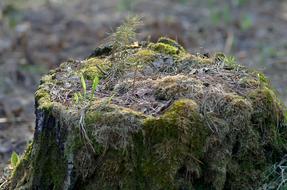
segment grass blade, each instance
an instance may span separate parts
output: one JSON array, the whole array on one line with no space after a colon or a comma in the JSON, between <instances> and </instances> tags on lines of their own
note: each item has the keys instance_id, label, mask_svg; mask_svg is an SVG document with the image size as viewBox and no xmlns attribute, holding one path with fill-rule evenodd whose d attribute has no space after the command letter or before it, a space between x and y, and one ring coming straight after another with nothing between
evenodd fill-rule
<instances>
[{"instance_id":1,"label":"grass blade","mask_svg":"<svg viewBox=\"0 0 287 190\"><path fill-rule=\"evenodd\" d=\"M90 100L91 99L95 96L94 95L95 91L99 83L99 78L97 76L93 79L92 88Z\"/></svg>"},{"instance_id":2,"label":"grass blade","mask_svg":"<svg viewBox=\"0 0 287 190\"><path fill-rule=\"evenodd\" d=\"M83 90L83 94L85 98L86 96L86 91L87 91L85 79L83 75L81 75L81 83Z\"/></svg>"}]
</instances>

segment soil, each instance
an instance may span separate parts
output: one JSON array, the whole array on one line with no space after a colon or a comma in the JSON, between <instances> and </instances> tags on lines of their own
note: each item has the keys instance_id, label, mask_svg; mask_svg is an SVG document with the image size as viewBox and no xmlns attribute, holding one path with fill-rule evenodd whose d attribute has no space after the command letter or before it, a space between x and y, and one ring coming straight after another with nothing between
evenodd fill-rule
<instances>
[{"instance_id":1,"label":"soil","mask_svg":"<svg viewBox=\"0 0 287 190\"><path fill-rule=\"evenodd\" d=\"M192 53L224 52L235 56L241 64L260 70L267 75L285 104L287 104L287 92L284 85L287 81L287 2L283 0L262 0L246 1L242 0L202 1L198 0L194 1L183 0L179 1L163 0L152 1L148 0L122 0L118 1L114 0L98 1L88 0L84 2L77 0L71 1L63 0L59 2L50 0L45 2L31 0L24 5L16 3L11 6L6 3L0 3L0 41L0 176L2 172L2 168L8 163L12 152L22 153L27 143L33 137L34 121L34 92L38 86L40 77L50 69L57 67L61 62L70 58L80 60L86 57L99 45L104 43L106 38L123 20L126 16L135 13L143 17L144 25L140 31L139 40L157 40L159 36L167 36L175 39Z\"/></svg>"}]
</instances>

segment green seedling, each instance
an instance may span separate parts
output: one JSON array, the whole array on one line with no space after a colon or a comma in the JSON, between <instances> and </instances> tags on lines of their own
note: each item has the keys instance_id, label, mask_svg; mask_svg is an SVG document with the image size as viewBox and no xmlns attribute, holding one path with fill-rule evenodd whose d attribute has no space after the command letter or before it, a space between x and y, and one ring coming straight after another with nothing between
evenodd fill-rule
<instances>
[{"instance_id":1,"label":"green seedling","mask_svg":"<svg viewBox=\"0 0 287 190\"><path fill-rule=\"evenodd\" d=\"M87 99L92 100L94 97L95 92L97 87L99 83L99 78L97 75L93 80L92 87L90 96L88 98L87 92L87 88L86 81L83 75L80 76L80 77L82 89L82 93L80 92L75 93L73 96L74 103L77 104L80 102L81 102Z\"/></svg>"},{"instance_id":2,"label":"green seedling","mask_svg":"<svg viewBox=\"0 0 287 190\"><path fill-rule=\"evenodd\" d=\"M224 58L224 62L228 65L235 65L236 63L236 58L233 56L227 56Z\"/></svg>"},{"instance_id":3,"label":"green seedling","mask_svg":"<svg viewBox=\"0 0 287 190\"><path fill-rule=\"evenodd\" d=\"M99 78L96 76L93 80L92 87L91 96L90 94L90 99L93 99L95 91L99 83Z\"/></svg>"},{"instance_id":4,"label":"green seedling","mask_svg":"<svg viewBox=\"0 0 287 190\"><path fill-rule=\"evenodd\" d=\"M82 74L80 78L83 91L83 96L86 97L86 91L87 91L85 79L83 75Z\"/></svg>"},{"instance_id":5,"label":"green seedling","mask_svg":"<svg viewBox=\"0 0 287 190\"><path fill-rule=\"evenodd\" d=\"M12 153L10 161L11 161L11 166L14 168L17 166L20 160L19 156L16 152L12 151L14 152Z\"/></svg>"}]
</instances>

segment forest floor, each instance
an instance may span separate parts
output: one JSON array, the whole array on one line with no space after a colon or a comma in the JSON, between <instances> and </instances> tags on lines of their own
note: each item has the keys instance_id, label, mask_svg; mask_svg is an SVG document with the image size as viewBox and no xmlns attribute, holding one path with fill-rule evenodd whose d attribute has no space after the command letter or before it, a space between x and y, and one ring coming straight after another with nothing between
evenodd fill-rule
<instances>
[{"instance_id":1,"label":"forest floor","mask_svg":"<svg viewBox=\"0 0 287 190\"><path fill-rule=\"evenodd\" d=\"M54 0L27 0L24 4L17 0L7 3L0 1L0 177L3 168L8 162L12 152L22 153L26 146L28 141L32 139L34 127L34 93L39 83L40 77L50 69L57 67L61 62L70 58L77 59L82 59L88 56L96 46L105 42L106 37L129 15L136 14L143 17L144 25L139 32L139 40L149 39L154 42L159 36L167 36L177 40L192 53L223 52L230 55L234 55L241 64L260 70L267 75L283 101L287 106L287 90L285 86L287 79L287 2L283 0L256 0L252 1L244 0L223 0L219 1L213 0L206 1L196 0L192 1L186 0L173 1L169 0L107 0L103 1L97 0L88 0L84 1L76 0L71 1L65 0L58 1Z\"/></svg>"}]
</instances>

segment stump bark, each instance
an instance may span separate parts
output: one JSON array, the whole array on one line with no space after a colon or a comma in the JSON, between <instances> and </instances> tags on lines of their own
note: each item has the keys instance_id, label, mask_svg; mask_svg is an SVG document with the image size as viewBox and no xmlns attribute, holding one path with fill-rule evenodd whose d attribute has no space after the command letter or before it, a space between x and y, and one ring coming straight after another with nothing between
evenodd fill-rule
<instances>
[{"instance_id":1,"label":"stump bark","mask_svg":"<svg viewBox=\"0 0 287 190\"><path fill-rule=\"evenodd\" d=\"M250 70L236 63L234 59L220 54L209 55L191 54L174 41L166 38L162 38L156 43L136 43L115 51L110 47L99 48L88 58L82 61L67 61L44 77L36 93L36 125L34 138L11 176L7 189L71 190L76 189L214 189L252 189L260 187L264 182L264 172L286 153L286 129L283 105L280 103L265 77L259 72Z\"/></svg>"}]
</instances>

